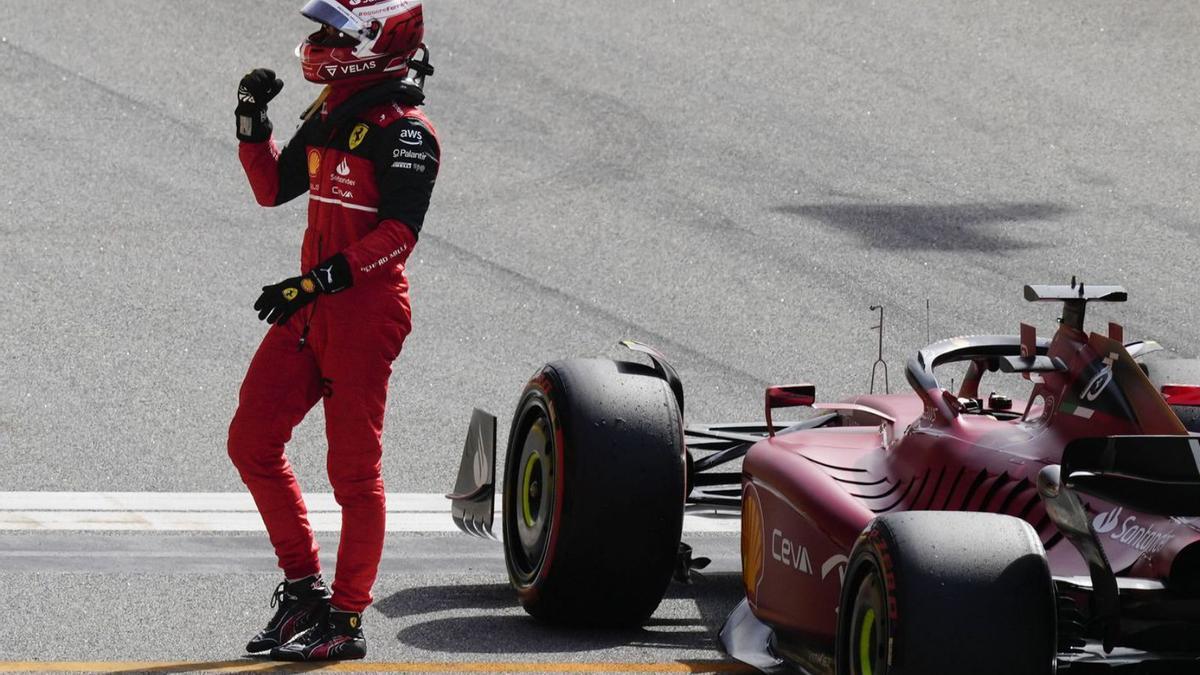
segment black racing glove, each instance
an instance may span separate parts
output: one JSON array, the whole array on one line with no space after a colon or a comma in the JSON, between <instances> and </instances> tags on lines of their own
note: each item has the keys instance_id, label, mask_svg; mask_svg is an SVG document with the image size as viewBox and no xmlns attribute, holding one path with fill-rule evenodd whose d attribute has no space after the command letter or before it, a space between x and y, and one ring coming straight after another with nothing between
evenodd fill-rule
<instances>
[{"instance_id":1,"label":"black racing glove","mask_svg":"<svg viewBox=\"0 0 1200 675\"><path fill-rule=\"evenodd\" d=\"M319 293L337 293L352 286L352 278L348 263L344 256L340 253L323 262L304 275L287 279L279 283L262 287L261 295L254 304L254 309L259 312L259 320L265 320L271 324L286 322L296 311L315 300Z\"/></svg>"},{"instance_id":2,"label":"black racing glove","mask_svg":"<svg viewBox=\"0 0 1200 675\"><path fill-rule=\"evenodd\" d=\"M238 104L235 110L237 125L236 135L239 140L250 142L261 142L270 139L272 126L267 115L267 103L281 91L284 84L271 69L257 68L246 74L240 82L238 90Z\"/></svg>"}]
</instances>

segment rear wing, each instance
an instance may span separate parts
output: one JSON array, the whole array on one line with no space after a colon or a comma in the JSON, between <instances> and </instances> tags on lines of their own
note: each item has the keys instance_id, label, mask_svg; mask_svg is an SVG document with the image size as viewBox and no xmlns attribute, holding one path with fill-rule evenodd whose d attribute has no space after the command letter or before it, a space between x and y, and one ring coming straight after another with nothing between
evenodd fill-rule
<instances>
[{"instance_id":1,"label":"rear wing","mask_svg":"<svg viewBox=\"0 0 1200 675\"><path fill-rule=\"evenodd\" d=\"M1024 296L1027 301L1036 302L1047 302L1056 301L1065 303L1061 323L1082 331L1087 303L1092 301L1113 302L1125 302L1128 298L1127 292L1123 287L1114 285L1096 285L1086 286L1082 283L1077 283L1073 277L1071 285L1025 285Z\"/></svg>"},{"instance_id":2,"label":"rear wing","mask_svg":"<svg viewBox=\"0 0 1200 675\"><path fill-rule=\"evenodd\" d=\"M1086 286L1082 283L1077 285L1027 285L1023 288L1026 301L1092 301L1123 302L1127 301L1127 292L1123 287L1116 285L1098 285Z\"/></svg>"}]
</instances>

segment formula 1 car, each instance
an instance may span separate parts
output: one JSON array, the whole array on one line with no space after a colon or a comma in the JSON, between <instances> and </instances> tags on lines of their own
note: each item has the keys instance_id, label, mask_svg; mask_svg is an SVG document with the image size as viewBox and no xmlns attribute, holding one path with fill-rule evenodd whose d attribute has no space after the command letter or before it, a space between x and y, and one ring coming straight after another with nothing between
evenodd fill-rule
<instances>
[{"instance_id":1,"label":"formula 1 car","mask_svg":"<svg viewBox=\"0 0 1200 675\"><path fill-rule=\"evenodd\" d=\"M680 537L683 512L698 505L740 508L744 598L721 629L720 640L729 655L765 671L856 674L1039 673L1137 668L1136 672L1177 672L1200 665L1200 520L1200 434L1196 434L1200 387L1172 382L1171 362L1142 360L1159 346L1146 341L1125 342L1121 325L1110 323L1106 334L1083 332L1089 302L1126 300L1124 288L1075 284L1025 287L1026 300L1063 302L1061 323L1050 341L1023 323L1019 335L958 337L933 343L908 360L905 372L913 393L858 396L842 402L818 403L812 384L767 387L764 423L683 426L683 384L660 353L632 342L626 345L649 356L652 365L580 358L548 364L526 387L510 431L501 514L509 576L526 611L550 623L636 625L654 612L671 577L685 576L694 563ZM451 510L460 528L485 537L492 531L496 418L475 411ZM1023 409L1001 394L984 395L984 379L1024 378L1031 391ZM798 423L773 422L773 410L792 406L811 407L816 413ZM952 364L966 372L954 392L934 372ZM741 472L714 471L741 458Z\"/></svg>"}]
</instances>

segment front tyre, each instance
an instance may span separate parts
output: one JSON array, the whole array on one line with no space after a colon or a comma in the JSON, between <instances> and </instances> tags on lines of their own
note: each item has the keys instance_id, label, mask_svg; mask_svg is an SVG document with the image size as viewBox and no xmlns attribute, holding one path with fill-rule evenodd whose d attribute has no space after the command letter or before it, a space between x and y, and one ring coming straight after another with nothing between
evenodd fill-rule
<instances>
[{"instance_id":1,"label":"front tyre","mask_svg":"<svg viewBox=\"0 0 1200 675\"><path fill-rule=\"evenodd\" d=\"M870 523L852 550L842 592L836 640L837 675L922 675L932 673L969 673L981 675L1044 674L1053 673L1056 653L1055 593L1044 550L1032 527L1020 519L998 514L925 511L882 515Z\"/></svg>"},{"instance_id":2,"label":"front tyre","mask_svg":"<svg viewBox=\"0 0 1200 675\"><path fill-rule=\"evenodd\" d=\"M526 386L517 408L509 436L504 481L502 517L506 566L522 605L532 616L552 624L603 626L634 626L643 624L660 603L673 571L681 534L685 491L685 452L680 411L674 394L653 369L634 363L597 359L575 359L548 364Z\"/></svg>"}]
</instances>

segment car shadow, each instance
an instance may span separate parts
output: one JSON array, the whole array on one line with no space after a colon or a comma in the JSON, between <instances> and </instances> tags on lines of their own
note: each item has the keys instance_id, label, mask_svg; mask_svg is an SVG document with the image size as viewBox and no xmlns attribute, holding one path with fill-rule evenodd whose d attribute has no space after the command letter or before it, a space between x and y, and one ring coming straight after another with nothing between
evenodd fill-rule
<instances>
[{"instance_id":1,"label":"car shadow","mask_svg":"<svg viewBox=\"0 0 1200 675\"><path fill-rule=\"evenodd\" d=\"M819 220L826 225L856 234L867 245L875 248L995 252L1036 248L1044 244L1021 230L1020 223L1056 220L1073 211L1070 207L1060 204L1041 202L980 202L955 204L851 204L841 203L786 205L773 208L775 212Z\"/></svg>"},{"instance_id":2,"label":"car shadow","mask_svg":"<svg viewBox=\"0 0 1200 675\"><path fill-rule=\"evenodd\" d=\"M688 585L672 582L665 596L664 604L643 628L599 630L591 628L567 628L550 626L537 621L520 610L514 591L507 584L453 585L404 589L375 603L374 608L392 618L451 611L482 610L471 615L433 618L404 628L397 635L397 640L408 646L432 652L502 654L574 652L625 647L644 649L713 649L717 646L716 636L727 615L742 597L741 580L738 574L705 575ZM692 600L699 611L699 617L682 618L670 616L672 601Z\"/></svg>"}]
</instances>

